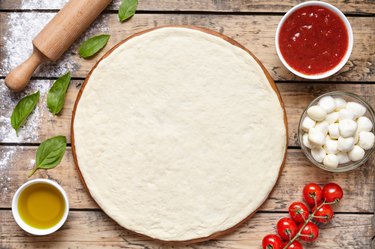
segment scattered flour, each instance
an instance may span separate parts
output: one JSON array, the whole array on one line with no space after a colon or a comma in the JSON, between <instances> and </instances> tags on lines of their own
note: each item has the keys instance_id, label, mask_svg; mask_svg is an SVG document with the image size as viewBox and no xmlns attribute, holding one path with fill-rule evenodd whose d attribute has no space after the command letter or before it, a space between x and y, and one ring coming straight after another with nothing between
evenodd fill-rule
<instances>
[{"instance_id":1,"label":"scattered flour","mask_svg":"<svg viewBox=\"0 0 375 249\"><path fill-rule=\"evenodd\" d=\"M34 143L38 141L39 131L42 127L43 116L48 112L46 105L46 96L52 81L48 80L42 80L34 81L33 84L29 84L25 90L21 93L14 93L10 91L4 84L4 80L0 80L0 95L2 98L0 109L0 143L20 143L25 142ZM28 119L25 124L21 128L17 137L15 130L11 126L10 121L10 117L14 108L18 102L21 98L32 93L36 92L38 89L40 92L40 100L38 104L33 113L31 113Z\"/></svg>"},{"instance_id":2,"label":"scattered flour","mask_svg":"<svg viewBox=\"0 0 375 249\"><path fill-rule=\"evenodd\" d=\"M22 2L20 8L23 9L28 10L47 9L51 10L60 9L69 1L67 0L58 0L50 1L32 0L22 0ZM111 9L116 8L120 5L121 0L112 0L114 1L110 4L113 5L110 7Z\"/></svg>"},{"instance_id":3,"label":"scattered flour","mask_svg":"<svg viewBox=\"0 0 375 249\"><path fill-rule=\"evenodd\" d=\"M12 146L9 147L5 148L4 147L0 149L0 200L1 202L5 201L6 197L7 197L7 193L11 191L9 188L11 186L10 184L11 178L10 178L8 173L5 172L9 172L11 166L10 164L14 155L15 155L22 150L18 147Z\"/></svg>"},{"instance_id":4,"label":"scattered flour","mask_svg":"<svg viewBox=\"0 0 375 249\"><path fill-rule=\"evenodd\" d=\"M69 0L61 0L47 1L47 2L39 0L22 0L21 7L23 9L33 10L36 9L59 9L63 7L68 1Z\"/></svg>"},{"instance_id":5,"label":"scattered flour","mask_svg":"<svg viewBox=\"0 0 375 249\"><path fill-rule=\"evenodd\" d=\"M38 132L42 127L42 117L48 113L45 102L46 94L53 80L33 80L23 92L19 94L13 93L6 88L4 84L4 80L0 80L0 94L1 98L0 113L0 142L20 143L25 142L33 143L37 142ZM32 52L32 40L43 27L57 13L44 13L33 12L29 13L10 13L6 15L7 29L3 31L0 40L0 44L5 45L0 47L0 75L4 76L12 69L24 61ZM91 36L100 33L108 33L108 17L101 15L91 26L73 45L63 56L60 60L54 63L48 62L42 65L35 74L41 77L59 77L68 70L74 73L79 68L79 64L74 61L74 57L79 46L82 41ZM41 99L38 106L30 116L26 124L20 131L18 137L10 124L10 116L14 107L22 97L38 90L41 92ZM26 0L22 2L21 9L34 8L40 8L42 3L38 0ZM67 1L59 0L57 1L52 1L51 4L59 8Z\"/></svg>"},{"instance_id":6,"label":"scattered flour","mask_svg":"<svg viewBox=\"0 0 375 249\"><path fill-rule=\"evenodd\" d=\"M33 143L38 142L38 131L42 129L42 117L48 113L45 103L46 94L53 80L33 80L23 92L19 94L13 93L6 88L4 84L4 80L0 80L0 94L1 98L0 113L0 142L5 143L19 143L26 142ZM34 12L29 12L25 13L19 12L6 13L4 20L7 23L6 28L1 30L0 43L4 46L0 46L0 75L4 76L12 69L24 61L32 52L32 40L56 13ZM91 26L73 45L63 56L60 60L54 63L48 62L41 66L35 74L40 77L59 77L68 70L73 73L79 68L79 64L73 60L79 61L84 59L78 59L76 55L80 43L87 38L98 33L108 33L108 16L102 14ZM22 97L38 90L40 90L42 99L36 109L30 116L26 124L20 131L18 137L10 124L10 116L14 107ZM41 7L42 2L38 0L25 0L21 2L20 9L37 9ZM50 2L51 8L60 8L68 0L59 0Z\"/></svg>"},{"instance_id":7,"label":"scattered flour","mask_svg":"<svg viewBox=\"0 0 375 249\"><path fill-rule=\"evenodd\" d=\"M4 84L4 80L0 80L0 94L1 98L0 113L0 143L14 143L37 142L39 137L39 132L42 127L43 116L48 112L46 105L46 100L48 89L53 81L49 80L41 80L35 81L31 84L21 93L12 93ZM25 168L31 169L35 163L33 157L30 161L22 157L23 150L23 146L0 146L0 202L9 200L9 195L14 193L15 189L10 189L11 184L11 173L9 173L12 169L13 163L19 159L23 160ZM24 126L21 127L21 128L17 137L15 130L11 127L10 118L13 109L21 98L39 90L41 95L39 103L35 109L30 115ZM17 159L12 158L17 156Z\"/></svg>"},{"instance_id":8,"label":"scattered flour","mask_svg":"<svg viewBox=\"0 0 375 249\"><path fill-rule=\"evenodd\" d=\"M17 171L15 164L23 158L23 154L28 150L20 146L7 146L5 147L0 147L0 206L4 206L4 201L7 202L5 205L10 205L10 201L15 191L18 186L14 184L12 186L11 182L14 178L10 172L13 170ZM16 177L18 181L22 179L26 179L28 171L34 167L35 163L35 157L33 154L33 158L29 160L23 160L21 165L22 169L25 169L25 175L20 177Z\"/></svg>"},{"instance_id":9,"label":"scattered flour","mask_svg":"<svg viewBox=\"0 0 375 249\"><path fill-rule=\"evenodd\" d=\"M4 45L1 50L3 55L1 63L0 72L1 75L6 75L9 71L17 66L27 59L31 54L33 49L32 44L33 39L55 14L56 13L42 13L33 12L29 13L10 13L7 16L7 30L3 33L6 33L1 38ZM75 71L80 66L71 60L71 57L65 55L57 63L50 62L46 63L39 68L36 73L39 76L49 77L54 76L56 77L63 74L68 70Z\"/></svg>"},{"instance_id":10,"label":"scattered flour","mask_svg":"<svg viewBox=\"0 0 375 249\"><path fill-rule=\"evenodd\" d=\"M43 121L49 121L55 118L48 111L46 105L46 99L49 88L54 80L33 80L22 93L12 93L4 84L4 80L0 78L0 143L35 143L39 142L39 132L43 127ZM1 17L3 25L0 30L0 76L5 76L9 71L17 66L30 56L32 52L32 40L56 13L51 13L32 11L34 12L10 12L4 13ZM96 34L109 33L108 23L109 15L101 15L91 26L72 46L57 62L47 62L40 67L34 75L41 77L58 77L69 70L73 73L78 70L82 59L78 59L77 54L77 50L82 41ZM8 172L11 170L13 157L23 153L23 146L4 146L0 148L0 202L8 200L9 194L13 194L15 190L9 189L11 178ZM10 117L13 109L21 98L29 94L36 92L38 89L42 95L38 105L19 132L18 137L10 123ZM69 0L59 0L49 1L47 8L45 2L38 0L21 0L19 9L33 10L40 9L60 9ZM28 168L32 168L34 164L34 158L25 158L24 162Z\"/></svg>"},{"instance_id":11,"label":"scattered flour","mask_svg":"<svg viewBox=\"0 0 375 249\"><path fill-rule=\"evenodd\" d=\"M0 49L2 56L0 56L0 75L4 76L12 69L19 65L31 55L33 49L32 44L32 40L56 13L45 13L31 12L29 13L8 13L4 18L7 25L7 29L2 31L2 34L0 38L0 44L3 44ZM65 73L68 69L73 73L81 67L79 63L81 59L77 57L77 51L80 44L89 37L96 34L108 33L108 15L101 15L81 37L64 54L57 62L46 62L39 67L34 75L41 77L58 77Z\"/></svg>"},{"instance_id":12,"label":"scattered flour","mask_svg":"<svg viewBox=\"0 0 375 249\"><path fill-rule=\"evenodd\" d=\"M17 147L13 146L10 146L9 149L1 149L0 166L0 171L6 170L6 169L10 166L6 164L10 161L17 150ZM1 175L1 179L3 178L3 175ZM1 184L1 181L0 182Z\"/></svg>"}]
</instances>

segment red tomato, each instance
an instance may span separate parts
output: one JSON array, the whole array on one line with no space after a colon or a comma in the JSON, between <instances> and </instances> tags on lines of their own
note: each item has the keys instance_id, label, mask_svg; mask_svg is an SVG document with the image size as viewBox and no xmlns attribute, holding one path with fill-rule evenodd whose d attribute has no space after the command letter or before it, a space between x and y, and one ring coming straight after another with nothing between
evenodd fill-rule
<instances>
[{"instance_id":1,"label":"red tomato","mask_svg":"<svg viewBox=\"0 0 375 249\"><path fill-rule=\"evenodd\" d=\"M326 202L339 202L343 197L343 191L341 187L337 184L333 183L329 183L325 185L323 189L323 198L324 198Z\"/></svg>"},{"instance_id":2,"label":"red tomato","mask_svg":"<svg viewBox=\"0 0 375 249\"><path fill-rule=\"evenodd\" d=\"M265 236L262 241L262 245L263 249L283 249L282 245L282 241L280 237L274 234L269 234Z\"/></svg>"},{"instance_id":3,"label":"red tomato","mask_svg":"<svg viewBox=\"0 0 375 249\"><path fill-rule=\"evenodd\" d=\"M297 233L298 232L296 223L291 219L286 217L279 220L276 227L278 233L283 240L287 240L288 241L292 239Z\"/></svg>"},{"instance_id":4,"label":"red tomato","mask_svg":"<svg viewBox=\"0 0 375 249\"><path fill-rule=\"evenodd\" d=\"M324 223L323 224L327 223L331 221L334 215L334 212L330 205L326 204L325 204L316 211L314 215L314 220L320 223ZM313 213L315 210L314 208ZM315 217L316 216L318 217Z\"/></svg>"},{"instance_id":5,"label":"red tomato","mask_svg":"<svg viewBox=\"0 0 375 249\"><path fill-rule=\"evenodd\" d=\"M304 222L308 217L309 215L309 210L307 206L304 203L300 202L293 202L289 207L289 213L291 217L295 222L300 223Z\"/></svg>"},{"instance_id":6,"label":"red tomato","mask_svg":"<svg viewBox=\"0 0 375 249\"><path fill-rule=\"evenodd\" d=\"M313 222L308 222L301 232L301 236L300 238L301 240L310 242L314 241L318 238L319 234L319 230L316 224L312 223ZM298 229L298 230L304 225L302 224L301 223Z\"/></svg>"},{"instance_id":7,"label":"red tomato","mask_svg":"<svg viewBox=\"0 0 375 249\"><path fill-rule=\"evenodd\" d=\"M322 198L322 190L320 186L318 184L314 183L310 183L306 185L303 190L303 197L306 203L310 205L311 206L315 206L321 202Z\"/></svg>"},{"instance_id":8,"label":"red tomato","mask_svg":"<svg viewBox=\"0 0 375 249\"><path fill-rule=\"evenodd\" d=\"M301 243L296 240L297 241L295 241L290 245L286 248L284 249L303 249L303 247ZM287 242L283 244L283 248L289 243Z\"/></svg>"}]
</instances>

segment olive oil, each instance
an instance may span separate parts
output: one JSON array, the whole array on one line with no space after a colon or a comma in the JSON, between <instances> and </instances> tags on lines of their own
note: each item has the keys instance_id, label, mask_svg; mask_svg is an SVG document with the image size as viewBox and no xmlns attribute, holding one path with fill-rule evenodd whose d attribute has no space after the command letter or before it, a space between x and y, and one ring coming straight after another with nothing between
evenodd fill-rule
<instances>
[{"instance_id":1,"label":"olive oil","mask_svg":"<svg viewBox=\"0 0 375 249\"><path fill-rule=\"evenodd\" d=\"M47 229L52 227L56 225L62 218L64 214L65 206L64 198L60 192L56 188L49 184L43 183L37 183L28 187L20 194L18 202L18 209L21 219L30 226L35 228L42 229Z\"/></svg>"}]
</instances>

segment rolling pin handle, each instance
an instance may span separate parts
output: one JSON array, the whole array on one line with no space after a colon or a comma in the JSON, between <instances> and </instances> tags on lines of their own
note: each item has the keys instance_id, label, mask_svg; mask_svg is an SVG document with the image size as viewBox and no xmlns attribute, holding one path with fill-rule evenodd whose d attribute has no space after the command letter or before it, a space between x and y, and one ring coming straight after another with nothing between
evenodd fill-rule
<instances>
[{"instance_id":1,"label":"rolling pin handle","mask_svg":"<svg viewBox=\"0 0 375 249\"><path fill-rule=\"evenodd\" d=\"M33 73L38 66L43 62L45 58L41 52L35 48L34 49L32 55L24 62L14 69L7 75L5 79L5 83L9 89L10 89L15 92L19 92L25 88L29 81Z\"/></svg>"}]
</instances>

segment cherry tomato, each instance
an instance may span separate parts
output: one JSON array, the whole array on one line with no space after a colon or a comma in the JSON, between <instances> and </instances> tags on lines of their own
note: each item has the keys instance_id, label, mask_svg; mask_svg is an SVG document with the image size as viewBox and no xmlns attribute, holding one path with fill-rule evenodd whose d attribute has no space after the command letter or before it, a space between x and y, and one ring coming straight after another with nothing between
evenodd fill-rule
<instances>
[{"instance_id":1,"label":"cherry tomato","mask_svg":"<svg viewBox=\"0 0 375 249\"><path fill-rule=\"evenodd\" d=\"M306 203L311 206L315 206L321 202L322 198L322 190L320 186L318 184L314 183L310 183L306 185L303 190L303 197Z\"/></svg>"},{"instance_id":2,"label":"cherry tomato","mask_svg":"<svg viewBox=\"0 0 375 249\"><path fill-rule=\"evenodd\" d=\"M318 238L319 234L319 230L316 224L312 223L313 222L308 222L301 232L301 236L300 238L301 240L310 242L314 241ZM302 224L301 223L298 229L298 230L304 225Z\"/></svg>"},{"instance_id":3,"label":"cherry tomato","mask_svg":"<svg viewBox=\"0 0 375 249\"><path fill-rule=\"evenodd\" d=\"M286 217L279 220L276 226L277 230L278 233L283 240L287 240L288 241L292 239L297 233L298 232L296 223L291 219Z\"/></svg>"},{"instance_id":4,"label":"cherry tomato","mask_svg":"<svg viewBox=\"0 0 375 249\"><path fill-rule=\"evenodd\" d=\"M308 218L309 214L309 210L308 208L304 203L300 202L293 202L289 207L289 213L291 217L295 222L299 223L303 222Z\"/></svg>"},{"instance_id":5,"label":"cherry tomato","mask_svg":"<svg viewBox=\"0 0 375 249\"><path fill-rule=\"evenodd\" d=\"M301 243L296 240L297 241L295 241L290 245L286 248L284 249L303 249L303 247ZM283 248L289 243L287 242L283 244Z\"/></svg>"},{"instance_id":6,"label":"cherry tomato","mask_svg":"<svg viewBox=\"0 0 375 249\"><path fill-rule=\"evenodd\" d=\"M280 237L274 234L269 234L265 236L262 241L262 245L263 249L282 249L282 241Z\"/></svg>"},{"instance_id":7,"label":"cherry tomato","mask_svg":"<svg viewBox=\"0 0 375 249\"><path fill-rule=\"evenodd\" d=\"M323 224L327 223L331 221L334 215L334 212L330 205L326 204L321 207L315 212L314 216L318 216L319 217L314 217L314 220L320 223L324 223ZM315 210L314 208L313 213Z\"/></svg>"},{"instance_id":8,"label":"cherry tomato","mask_svg":"<svg viewBox=\"0 0 375 249\"><path fill-rule=\"evenodd\" d=\"M343 197L343 191L341 187L337 184L333 183L327 183L323 188L323 198L324 198L326 202L339 202Z\"/></svg>"}]
</instances>

